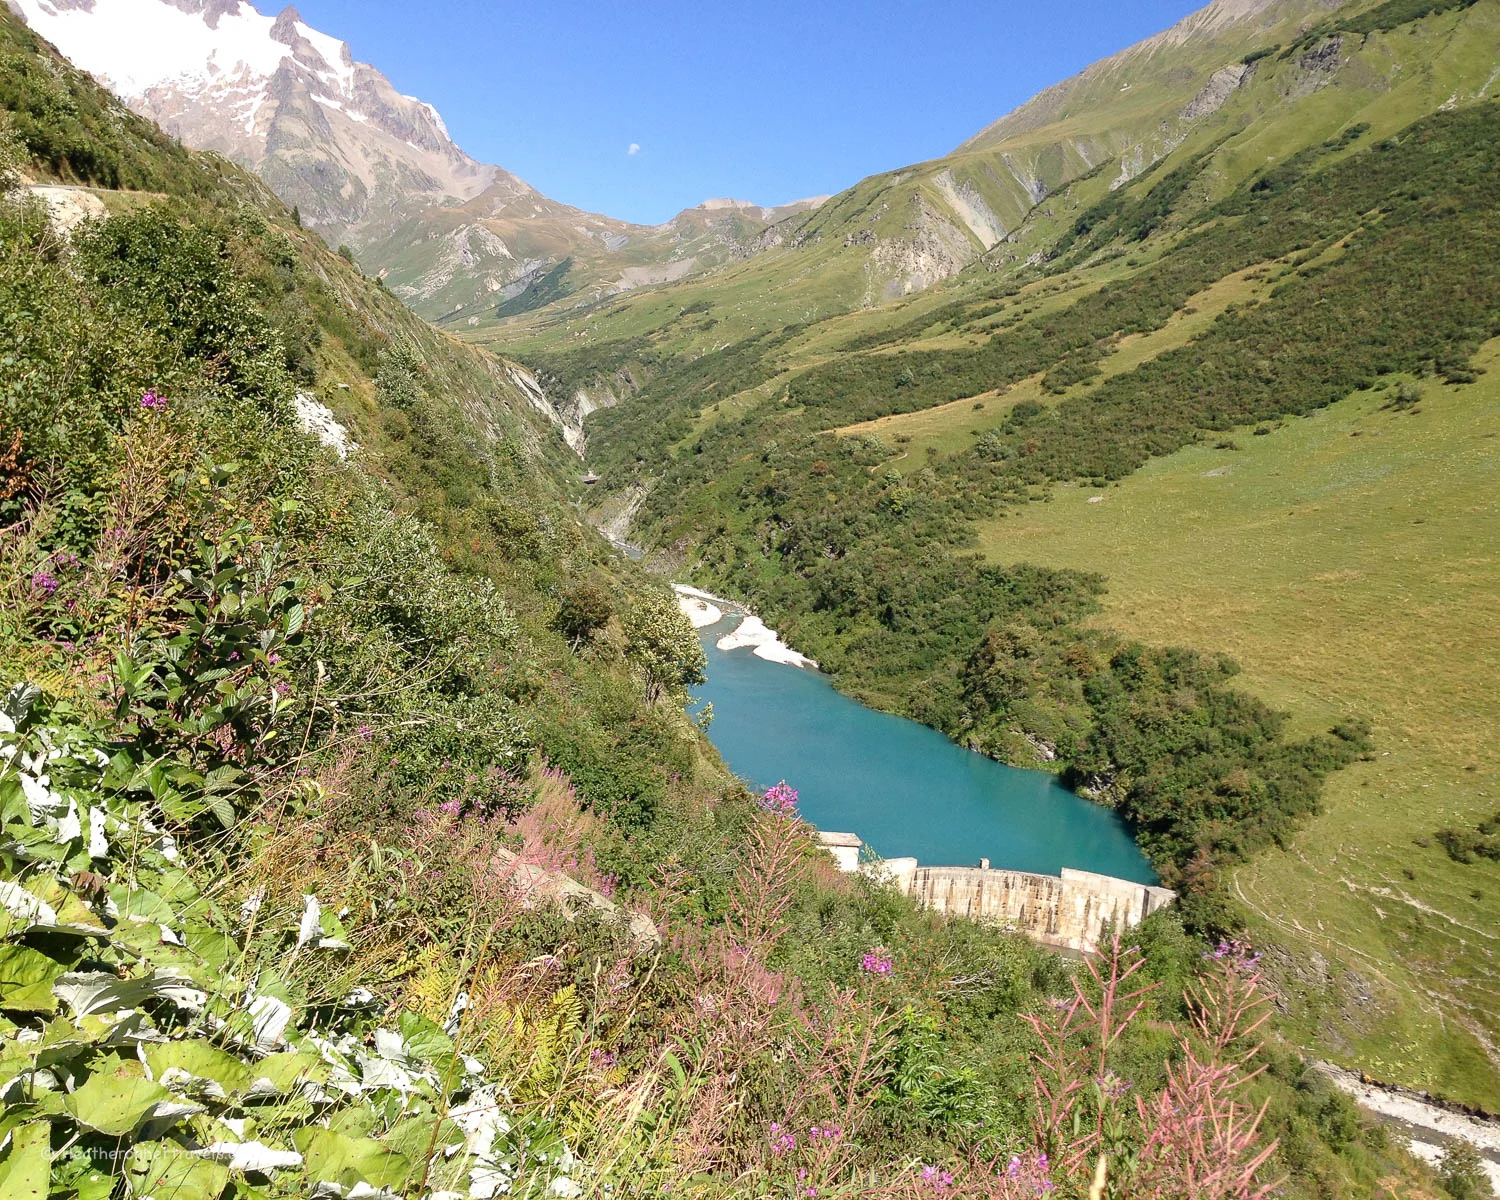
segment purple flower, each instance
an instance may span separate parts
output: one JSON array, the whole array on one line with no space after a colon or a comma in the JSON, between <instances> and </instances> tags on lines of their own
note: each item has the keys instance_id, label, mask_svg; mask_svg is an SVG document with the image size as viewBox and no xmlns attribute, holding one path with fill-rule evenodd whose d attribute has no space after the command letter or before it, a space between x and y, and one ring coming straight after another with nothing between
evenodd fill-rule
<instances>
[{"instance_id":1,"label":"purple flower","mask_svg":"<svg viewBox=\"0 0 1500 1200\"><path fill-rule=\"evenodd\" d=\"M273 684L273 688L277 694L283 698L291 694L292 689L290 684L284 681L278 681Z\"/></svg>"},{"instance_id":2,"label":"purple flower","mask_svg":"<svg viewBox=\"0 0 1500 1200\"><path fill-rule=\"evenodd\" d=\"M796 1148L796 1137L792 1133L784 1131L784 1127L778 1122L773 1122L770 1126L768 1132L768 1141L773 1155L780 1157L790 1152Z\"/></svg>"},{"instance_id":3,"label":"purple flower","mask_svg":"<svg viewBox=\"0 0 1500 1200\"><path fill-rule=\"evenodd\" d=\"M1119 1077L1112 1071L1107 1071L1096 1080L1102 1094L1110 1099L1117 1100L1121 1098L1132 1089L1133 1085L1132 1081Z\"/></svg>"},{"instance_id":4,"label":"purple flower","mask_svg":"<svg viewBox=\"0 0 1500 1200\"><path fill-rule=\"evenodd\" d=\"M166 399L158 394L153 390L148 390L141 396L140 407L145 410L153 412L159 412L165 410L167 403Z\"/></svg>"},{"instance_id":5,"label":"purple flower","mask_svg":"<svg viewBox=\"0 0 1500 1200\"><path fill-rule=\"evenodd\" d=\"M39 569L31 576L31 584L34 589L50 596L56 592L60 586L60 581L43 569Z\"/></svg>"},{"instance_id":6,"label":"purple flower","mask_svg":"<svg viewBox=\"0 0 1500 1200\"><path fill-rule=\"evenodd\" d=\"M951 1173L932 1165L922 1167L921 1180L934 1190L939 1192L946 1191L953 1183L953 1177Z\"/></svg>"},{"instance_id":7,"label":"purple flower","mask_svg":"<svg viewBox=\"0 0 1500 1200\"><path fill-rule=\"evenodd\" d=\"M888 952L882 947L877 947L863 954L861 962L861 969L868 973L881 976L888 976L892 974L894 969L894 963Z\"/></svg>"},{"instance_id":8,"label":"purple flower","mask_svg":"<svg viewBox=\"0 0 1500 1200\"><path fill-rule=\"evenodd\" d=\"M357 727L356 733L358 737L365 742L369 742L373 740L374 732L372 727L367 724L362 724Z\"/></svg>"},{"instance_id":9,"label":"purple flower","mask_svg":"<svg viewBox=\"0 0 1500 1200\"><path fill-rule=\"evenodd\" d=\"M768 790L758 802L764 810L780 815L795 815L799 794L783 780Z\"/></svg>"},{"instance_id":10,"label":"purple flower","mask_svg":"<svg viewBox=\"0 0 1500 1200\"><path fill-rule=\"evenodd\" d=\"M1233 971L1247 974L1256 970L1262 954L1253 950L1249 943L1238 939L1220 941L1215 949L1202 955L1205 960L1224 962Z\"/></svg>"}]
</instances>

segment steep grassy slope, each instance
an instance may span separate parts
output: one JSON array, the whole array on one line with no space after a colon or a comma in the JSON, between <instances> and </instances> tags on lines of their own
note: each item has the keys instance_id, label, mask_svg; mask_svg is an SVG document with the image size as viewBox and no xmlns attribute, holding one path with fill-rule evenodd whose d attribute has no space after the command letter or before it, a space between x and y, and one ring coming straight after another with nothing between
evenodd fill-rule
<instances>
[{"instance_id":1,"label":"steep grassy slope","mask_svg":"<svg viewBox=\"0 0 1500 1200\"><path fill-rule=\"evenodd\" d=\"M1233 921L1221 898L1288 948L1296 1027L1310 1037L1320 1015L1345 1014L1321 1044L1378 1073L1493 1104L1497 1068L1483 919L1491 888L1460 883L1489 862L1445 865L1435 832L1487 820L1467 759L1444 777L1470 784L1464 805L1434 801L1430 769L1454 748L1454 723L1493 720L1474 707L1475 608L1455 593L1453 609L1388 616L1417 559L1356 568L1386 542L1378 518L1322 523L1301 506L1282 524L1241 529L1232 474L1204 523L1203 569L1189 569L1148 485L1155 460L1191 461L1223 442L1311 487L1323 410L1384 380L1385 399L1426 388L1421 414L1388 416L1371 463L1370 512L1406 511L1398 462L1435 459L1485 409L1484 344L1500 330L1500 302L1487 266L1499 250L1496 78L1500 4L1362 4L1290 17L1217 109L1188 122L1160 165L1112 192L1104 173L1081 180L1032 225L1050 261L984 264L896 305L856 312L861 275L829 241L765 255L718 275L589 311L532 314L503 334L558 392L624 402L589 419L591 463L615 491L647 489L634 533L665 560L752 598L856 696L923 719L976 747L1020 763L1048 744L1075 785L1122 808L1178 882L1207 899L1196 920ZM1340 830L1351 850L1334 865L1294 849L1326 844L1292 830L1310 810L1287 764L1325 770L1344 758L1302 738L1337 725L1347 748L1359 742L1351 717L1375 723L1375 756L1336 778L1320 831ZM1117 61L960 151L974 154L1083 121L1113 120L1091 79L1126 80ZM1447 546L1494 541L1479 479L1451 472L1429 499ZM1420 837L1432 894L1391 884L1401 839L1363 830L1369 792L1402 802L1401 837ZM1245 658L1238 682L1161 649L1141 657L1103 630ZM1271 545L1291 573L1262 611L1229 604L1255 590L1233 583ZM1402 654L1425 661L1435 701L1420 722L1392 673ZM1041 538L993 556L1013 530L1051 530L1059 494L1074 497L1050 557ZM1484 549L1453 568L1453 587L1473 599ZM1415 932L1390 914L1403 893L1431 909ZM1285 727L1237 706L1246 690L1289 715ZM1325 903L1341 931L1318 943L1306 915ZM819 221L879 193L869 180L818 213ZM1275 658L1281 626L1308 648L1292 663ZM1121 522L1113 541L1081 532L1111 513ZM1412 993L1441 1015L1435 1031L1419 1027ZM1312 616L1339 618L1315 654ZM1098 584L1080 572L1103 572L1103 617L1088 618ZM1139 620L1111 597L1140 597Z\"/></svg>"}]
</instances>

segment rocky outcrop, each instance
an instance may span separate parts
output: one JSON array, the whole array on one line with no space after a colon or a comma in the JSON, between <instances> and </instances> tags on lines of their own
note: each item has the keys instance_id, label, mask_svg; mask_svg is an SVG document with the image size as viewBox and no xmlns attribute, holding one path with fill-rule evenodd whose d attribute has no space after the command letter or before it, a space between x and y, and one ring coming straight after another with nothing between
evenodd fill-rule
<instances>
[{"instance_id":1,"label":"rocky outcrop","mask_svg":"<svg viewBox=\"0 0 1500 1200\"><path fill-rule=\"evenodd\" d=\"M297 392L295 398L296 412L304 431L315 437L325 446L331 449L343 460L359 447L350 437L348 431L335 417L332 411L309 392Z\"/></svg>"},{"instance_id":2,"label":"rocky outcrop","mask_svg":"<svg viewBox=\"0 0 1500 1200\"><path fill-rule=\"evenodd\" d=\"M507 364L507 371L513 383L537 411L558 428L569 447L582 459L585 452L585 441L581 420L570 421L565 413L549 399L537 378L529 371L517 364Z\"/></svg>"},{"instance_id":3,"label":"rocky outcrop","mask_svg":"<svg viewBox=\"0 0 1500 1200\"><path fill-rule=\"evenodd\" d=\"M870 257L877 272L886 279L881 299L893 299L928 287L957 273L977 257L978 252L965 233L937 212L920 193L913 193L912 202L915 211L905 236L877 241Z\"/></svg>"},{"instance_id":4,"label":"rocky outcrop","mask_svg":"<svg viewBox=\"0 0 1500 1200\"><path fill-rule=\"evenodd\" d=\"M60 186L34 185L29 187L30 193L47 204L52 227L65 238L71 237L74 230L87 221L103 219L108 216L108 210L102 199L86 189Z\"/></svg>"},{"instance_id":5,"label":"rocky outcrop","mask_svg":"<svg viewBox=\"0 0 1500 1200\"><path fill-rule=\"evenodd\" d=\"M509 884L521 897L525 905L532 908L555 907L570 921L586 910L592 910L606 922L625 928L638 950L652 950L661 944L661 936L651 919L643 914L622 908L611 900L562 873L524 862L507 849L495 849L497 865Z\"/></svg>"},{"instance_id":6,"label":"rocky outcrop","mask_svg":"<svg viewBox=\"0 0 1500 1200\"><path fill-rule=\"evenodd\" d=\"M970 181L956 181L951 170L944 170L934 177L934 182L948 204L987 251L1004 239L1008 231L986 202L976 186Z\"/></svg>"},{"instance_id":7,"label":"rocky outcrop","mask_svg":"<svg viewBox=\"0 0 1500 1200\"><path fill-rule=\"evenodd\" d=\"M1253 72L1253 64L1235 63L1220 69L1213 74L1202 90L1181 112L1181 119L1185 121L1195 121L1218 111L1234 91L1238 89Z\"/></svg>"}]
</instances>

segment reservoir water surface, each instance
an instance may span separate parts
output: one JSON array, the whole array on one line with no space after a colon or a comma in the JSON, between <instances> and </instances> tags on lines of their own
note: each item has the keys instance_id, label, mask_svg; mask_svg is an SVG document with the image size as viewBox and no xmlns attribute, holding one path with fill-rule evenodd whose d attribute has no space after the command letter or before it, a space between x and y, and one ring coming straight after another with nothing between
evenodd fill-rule
<instances>
[{"instance_id":1,"label":"reservoir water surface","mask_svg":"<svg viewBox=\"0 0 1500 1200\"><path fill-rule=\"evenodd\" d=\"M692 711L711 701L715 716L708 734L732 770L761 790L784 779L799 791L802 816L821 829L856 833L882 857L915 856L923 865L972 866L987 857L993 866L1055 875L1063 866L1154 884L1155 875L1116 814L1074 795L1047 773L1011 768L960 747L929 727L865 707L837 692L821 674L758 659L749 648L720 652L714 642L738 623L734 615L700 632L708 657L708 681L699 689Z\"/></svg>"}]
</instances>

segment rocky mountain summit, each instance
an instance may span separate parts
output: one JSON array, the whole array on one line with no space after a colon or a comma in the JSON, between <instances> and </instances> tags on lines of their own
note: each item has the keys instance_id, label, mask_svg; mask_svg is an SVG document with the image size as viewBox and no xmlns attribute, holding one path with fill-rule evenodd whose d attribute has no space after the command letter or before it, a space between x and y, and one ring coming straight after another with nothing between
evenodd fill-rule
<instances>
[{"instance_id":1,"label":"rocky mountain summit","mask_svg":"<svg viewBox=\"0 0 1500 1200\"><path fill-rule=\"evenodd\" d=\"M377 68L354 60L348 44L308 26L294 7L269 17L244 0L6 0L14 12L133 107L194 148L215 151L256 172L331 245L347 244L423 316L465 322L579 291L595 297L680 278L747 254L767 227L810 202L781 208L712 200L662 226L637 226L560 204L501 167L479 163L457 145L433 106L399 92Z\"/></svg>"},{"instance_id":2,"label":"rocky mountain summit","mask_svg":"<svg viewBox=\"0 0 1500 1200\"><path fill-rule=\"evenodd\" d=\"M354 62L348 45L314 30L290 6L273 19L240 0L10 0L35 31L57 44L136 109L196 148L214 150L260 173L287 202L298 205L306 222L335 242L349 238L376 214L413 201L468 200L496 186L518 195L531 189L498 168L478 164L456 147L434 108L399 93L375 67Z\"/></svg>"}]
</instances>

